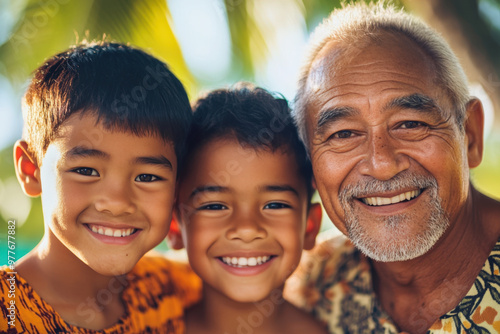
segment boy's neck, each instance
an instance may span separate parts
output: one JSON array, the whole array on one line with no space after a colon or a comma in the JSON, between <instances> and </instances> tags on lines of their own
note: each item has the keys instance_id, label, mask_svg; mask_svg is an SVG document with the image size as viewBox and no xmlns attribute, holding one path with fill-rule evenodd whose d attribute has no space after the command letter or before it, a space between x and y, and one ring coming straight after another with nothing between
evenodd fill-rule
<instances>
[{"instance_id":1,"label":"boy's neck","mask_svg":"<svg viewBox=\"0 0 500 334\"><path fill-rule=\"evenodd\" d=\"M206 333L252 333L256 334L273 333L281 332L283 320L287 318L286 314L289 304L283 299L281 290L277 291L273 291L273 295L261 301L244 303L235 301L215 290L205 284L203 290L203 297L201 302L187 311L187 334Z\"/></svg>"},{"instance_id":2,"label":"boy's neck","mask_svg":"<svg viewBox=\"0 0 500 334\"><path fill-rule=\"evenodd\" d=\"M41 242L17 264L16 269L20 276L28 282L42 299L55 309L58 314L69 324L91 329L103 329L111 326L123 315L124 309L121 299L121 293L127 284L124 277L119 276L115 277L104 276L96 272L84 263L69 250L50 232L46 232ZM105 295L105 300L101 297Z\"/></svg>"}]
</instances>

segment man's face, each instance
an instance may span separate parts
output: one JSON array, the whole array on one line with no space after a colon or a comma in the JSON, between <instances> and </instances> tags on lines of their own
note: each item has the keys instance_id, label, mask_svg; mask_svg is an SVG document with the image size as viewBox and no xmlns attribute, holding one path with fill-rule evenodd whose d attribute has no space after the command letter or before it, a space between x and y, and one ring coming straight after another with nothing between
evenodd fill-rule
<instances>
[{"instance_id":1,"label":"man's face","mask_svg":"<svg viewBox=\"0 0 500 334\"><path fill-rule=\"evenodd\" d=\"M89 115L74 114L60 126L59 136L49 145L40 169L44 218L49 233L56 237L51 239L62 245L59 256L72 253L98 273L105 275L116 275L128 272L144 254L163 240L169 229L175 189L177 161L173 145L167 144L160 138L151 136L139 137L129 133L108 131L100 124L96 124L96 118Z\"/></svg>"},{"instance_id":2,"label":"man's face","mask_svg":"<svg viewBox=\"0 0 500 334\"><path fill-rule=\"evenodd\" d=\"M359 52L345 57L335 43L328 43L317 57L313 64L307 85L311 102L308 107L307 124L309 143L316 185L326 210L334 224L345 234L368 256L379 261L403 261L423 255L433 246L459 214L467 195L468 175L466 140L459 132L447 99L434 83L434 66L427 55L406 39L395 40L386 36L376 45L372 43Z\"/></svg>"},{"instance_id":3,"label":"man's face","mask_svg":"<svg viewBox=\"0 0 500 334\"><path fill-rule=\"evenodd\" d=\"M205 282L205 294L223 295L230 299L242 302L253 302L261 300L276 292L280 292L286 279L298 265L304 244L305 228L307 217L307 192L306 185L299 173L295 156L288 154L242 147L236 139L217 139L210 141L195 152L191 158L179 189L179 203L184 241L192 268Z\"/></svg>"}]
</instances>

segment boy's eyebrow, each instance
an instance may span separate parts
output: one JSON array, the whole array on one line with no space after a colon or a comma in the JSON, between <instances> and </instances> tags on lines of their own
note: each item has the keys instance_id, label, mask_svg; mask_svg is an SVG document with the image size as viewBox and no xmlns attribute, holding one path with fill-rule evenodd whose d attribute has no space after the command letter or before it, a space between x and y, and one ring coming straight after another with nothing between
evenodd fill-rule
<instances>
[{"instance_id":1,"label":"boy's eyebrow","mask_svg":"<svg viewBox=\"0 0 500 334\"><path fill-rule=\"evenodd\" d=\"M263 192L291 192L297 196L297 197L301 197L299 195L299 193L294 187L284 184L286 185L265 185L261 187L260 186L260 191Z\"/></svg>"},{"instance_id":2,"label":"boy's eyebrow","mask_svg":"<svg viewBox=\"0 0 500 334\"><path fill-rule=\"evenodd\" d=\"M99 150L95 149L88 148L81 146L75 146L64 154L64 158L67 159L71 159L87 157L96 157L105 159L109 159L110 155L109 154Z\"/></svg>"},{"instance_id":3,"label":"boy's eyebrow","mask_svg":"<svg viewBox=\"0 0 500 334\"><path fill-rule=\"evenodd\" d=\"M218 186L211 186L203 185L205 186L200 186L195 188L190 195L189 198L191 198L200 193L209 192L224 193L229 192L229 188L228 187Z\"/></svg>"},{"instance_id":4,"label":"boy's eyebrow","mask_svg":"<svg viewBox=\"0 0 500 334\"><path fill-rule=\"evenodd\" d=\"M169 159L168 159L162 155L158 155L160 156L153 156L137 157L134 161L138 164L155 165L159 165L171 170L173 170L172 164Z\"/></svg>"}]
</instances>

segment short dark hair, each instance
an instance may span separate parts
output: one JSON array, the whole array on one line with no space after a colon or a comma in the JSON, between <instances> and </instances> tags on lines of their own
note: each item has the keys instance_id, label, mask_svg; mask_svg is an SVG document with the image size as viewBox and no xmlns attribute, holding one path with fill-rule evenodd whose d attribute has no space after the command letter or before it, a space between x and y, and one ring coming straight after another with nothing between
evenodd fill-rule
<instances>
[{"instance_id":1,"label":"short dark hair","mask_svg":"<svg viewBox=\"0 0 500 334\"><path fill-rule=\"evenodd\" d=\"M278 149L291 154L295 155L299 172L306 183L309 202L314 192L312 185L312 168L304 146L299 137L297 129L291 116L291 111L286 99L280 95L270 93L264 89L245 82L240 82L228 89L221 89L215 90L198 99L193 106L194 116L187 142L187 153L188 157L197 149L208 142L216 139L234 136L243 147L249 147L255 149L265 149L275 153Z\"/></svg>"},{"instance_id":2,"label":"short dark hair","mask_svg":"<svg viewBox=\"0 0 500 334\"><path fill-rule=\"evenodd\" d=\"M179 163L181 161L185 147L185 141L192 117L192 113L186 91L181 83L165 63L141 50L127 45L104 41L102 42L84 42L52 57L36 70L25 95L23 107L26 119L25 135L29 150L40 163L49 145L54 139L61 124L73 114L78 112L94 114L106 129L131 132L136 135L155 135L167 142L173 143Z\"/></svg>"}]
</instances>

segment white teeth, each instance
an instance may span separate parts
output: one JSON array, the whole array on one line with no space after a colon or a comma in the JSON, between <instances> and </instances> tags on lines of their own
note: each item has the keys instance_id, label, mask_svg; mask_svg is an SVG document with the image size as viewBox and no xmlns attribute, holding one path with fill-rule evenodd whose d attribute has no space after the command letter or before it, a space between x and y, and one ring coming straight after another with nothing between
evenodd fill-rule
<instances>
[{"instance_id":1,"label":"white teeth","mask_svg":"<svg viewBox=\"0 0 500 334\"><path fill-rule=\"evenodd\" d=\"M260 256L258 257L248 257L250 258L242 257L223 257L221 258L224 263L231 266L238 267L251 267L255 266L260 265L267 262L271 259L271 256Z\"/></svg>"},{"instance_id":2,"label":"white teeth","mask_svg":"<svg viewBox=\"0 0 500 334\"><path fill-rule=\"evenodd\" d=\"M414 191L409 191L395 196L390 198L386 197L367 197L362 199L363 202L368 205L373 206L379 206L398 203L403 201L405 200L409 200L417 196L422 192L419 190L412 190Z\"/></svg>"},{"instance_id":3,"label":"white teeth","mask_svg":"<svg viewBox=\"0 0 500 334\"><path fill-rule=\"evenodd\" d=\"M131 228L127 229L115 229L109 228L97 227L93 225L90 225L91 230L95 233L108 236L117 237L125 237L131 235L134 231L135 233L135 229Z\"/></svg>"}]
</instances>

